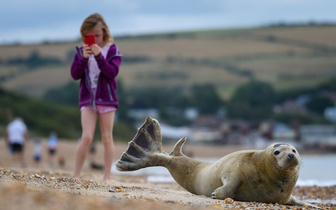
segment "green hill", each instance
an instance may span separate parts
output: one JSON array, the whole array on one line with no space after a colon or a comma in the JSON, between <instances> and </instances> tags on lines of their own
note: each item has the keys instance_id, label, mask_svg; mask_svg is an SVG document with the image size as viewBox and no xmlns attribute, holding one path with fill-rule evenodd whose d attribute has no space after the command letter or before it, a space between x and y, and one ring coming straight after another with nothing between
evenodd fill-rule
<instances>
[{"instance_id":1,"label":"green hill","mask_svg":"<svg viewBox=\"0 0 336 210\"><path fill-rule=\"evenodd\" d=\"M32 136L48 136L51 131L56 131L61 138L79 138L81 134L80 119L80 114L78 108L74 107L59 105L43 101L39 99L32 98L21 94L15 93L0 89L0 132L4 134L6 125L15 117L22 117L24 120Z\"/></svg>"},{"instance_id":2,"label":"green hill","mask_svg":"<svg viewBox=\"0 0 336 210\"><path fill-rule=\"evenodd\" d=\"M169 90L173 87L179 90L190 91L189 86L212 84L223 99L228 99L237 88L251 80L265 81L271 85L277 93L299 92L301 90L312 90L336 78L336 25L303 25L287 27L285 26L245 29L201 31L125 37L116 37L115 41L124 56L118 79L122 84L124 93L136 92L140 90ZM34 135L46 136L54 129L61 137L76 139L81 135L80 115L77 107L59 105L38 99L51 89L64 88L72 80L70 76L70 67L75 51L75 46L79 44L78 41L63 43L44 43L32 45L10 45L0 46L0 135L5 133L5 127L12 117L19 116L23 118ZM122 139L131 139L128 135L134 133L122 124L117 124L119 129L115 129L115 137ZM127 94L121 94L122 103L131 100Z\"/></svg>"},{"instance_id":3,"label":"green hill","mask_svg":"<svg viewBox=\"0 0 336 210\"><path fill-rule=\"evenodd\" d=\"M336 77L336 29L336 25L304 25L300 26L286 26L245 29L202 31L126 37L116 37L115 41L124 56L119 76L126 89L152 87L177 86L183 88L187 88L195 84L203 84L210 83L216 85L217 89L223 98L228 98L238 86L252 79L256 79L268 82L277 90L285 90L305 87L313 87L324 82L328 79ZM67 43L46 43L35 45L12 45L0 47L0 85L7 89L25 93L39 97L43 95L48 89L66 84L71 80L69 71L76 45L80 45L79 41Z\"/></svg>"},{"instance_id":4,"label":"green hill","mask_svg":"<svg viewBox=\"0 0 336 210\"><path fill-rule=\"evenodd\" d=\"M51 131L56 131L60 138L76 140L81 136L81 127L80 112L78 106L71 106L61 105L54 103L46 102L46 101L21 94L8 91L0 88L0 137L5 135L7 124L15 117L22 117L26 124L29 130L29 138L40 137L45 137L49 135ZM129 141L132 137L135 131L132 127L120 122L115 124L114 138L118 141ZM100 139L99 124L96 130L95 139Z\"/></svg>"}]
</instances>

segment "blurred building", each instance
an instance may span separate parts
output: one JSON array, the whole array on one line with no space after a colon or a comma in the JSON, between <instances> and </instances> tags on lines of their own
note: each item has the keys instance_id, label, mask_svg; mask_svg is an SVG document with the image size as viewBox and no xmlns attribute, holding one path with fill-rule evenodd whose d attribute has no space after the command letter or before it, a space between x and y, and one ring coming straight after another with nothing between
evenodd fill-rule
<instances>
[{"instance_id":1,"label":"blurred building","mask_svg":"<svg viewBox=\"0 0 336 210\"><path fill-rule=\"evenodd\" d=\"M301 142L303 146L308 147L320 148L325 149L329 149L333 150L336 149L336 126L334 125L302 125L300 129Z\"/></svg>"}]
</instances>

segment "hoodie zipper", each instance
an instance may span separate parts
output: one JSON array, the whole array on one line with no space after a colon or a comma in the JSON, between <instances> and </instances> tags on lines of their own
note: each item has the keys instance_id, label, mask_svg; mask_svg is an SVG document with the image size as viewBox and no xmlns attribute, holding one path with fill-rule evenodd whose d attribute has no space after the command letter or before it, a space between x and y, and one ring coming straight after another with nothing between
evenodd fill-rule
<instances>
[{"instance_id":1,"label":"hoodie zipper","mask_svg":"<svg viewBox=\"0 0 336 210\"><path fill-rule=\"evenodd\" d=\"M93 94L91 90L91 85L90 78L88 74L88 66L85 70L85 82L89 90L90 94L90 104L92 104L94 108L95 111L97 111L96 106L95 100L96 94L96 89ZM82 58L83 56L82 51L76 46L77 50L81 56Z\"/></svg>"},{"instance_id":2,"label":"hoodie zipper","mask_svg":"<svg viewBox=\"0 0 336 210\"><path fill-rule=\"evenodd\" d=\"M108 83L107 85L108 91L109 93L110 101L114 101L112 94L110 85Z\"/></svg>"}]
</instances>

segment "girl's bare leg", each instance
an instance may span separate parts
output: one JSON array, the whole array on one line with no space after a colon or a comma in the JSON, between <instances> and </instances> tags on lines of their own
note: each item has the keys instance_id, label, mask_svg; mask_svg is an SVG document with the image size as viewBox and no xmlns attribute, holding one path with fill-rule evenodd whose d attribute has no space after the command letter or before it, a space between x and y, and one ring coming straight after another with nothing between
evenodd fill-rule
<instances>
[{"instance_id":1,"label":"girl's bare leg","mask_svg":"<svg viewBox=\"0 0 336 210\"><path fill-rule=\"evenodd\" d=\"M105 169L103 181L108 182L110 179L111 169L113 160L114 150L113 133L112 135L115 115L115 114L114 110L113 112L103 113L104 114L99 114L99 120L102 138L102 140L104 147L104 171Z\"/></svg>"},{"instance_id":2,"label":"girl's bare leg","mask_svg":"<svg viewBox=\"0 0 336 210\"><path fill-rule=\"evenodd\" d=\"M80 179L80 173L85 160L91 143L93 139L97 118L97 113L93 110L82 110L81 113L82 134L82 136L77 149L75 170L73 178L78 179Z\"/></svg>"}]
</instances>

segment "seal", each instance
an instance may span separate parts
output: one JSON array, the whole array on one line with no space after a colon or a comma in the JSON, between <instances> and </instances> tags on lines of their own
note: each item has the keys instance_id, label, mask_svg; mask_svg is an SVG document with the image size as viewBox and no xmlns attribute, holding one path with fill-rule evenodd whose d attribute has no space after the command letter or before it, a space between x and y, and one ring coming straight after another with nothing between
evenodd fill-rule
<instances>
[{"instance_id":1,"label":"seal","mask_svg":"<svg viewBox=\"0 0 336 210\"><path fill-rule=\"evenodd\" d=\"M263 150L245 150L232 153L225 156L214 163L209 163L193 159L186 156L182 153L182 148L186 140L184 136L175 145L170 155L164 151L162 145L162 137L159 121L148 117L143 124L138 130L134 138L129 142L128 147L116 164L117 169L121 171L132 171L147 167L160 166L167 168L174 179L178 184L191 193L199 195L203 195L217 199L222 199L231 198L238 201L273 203L317 207L309 203L299 200L291 195L298 179L300 166L300 157L298 151L291 145L284 143L275 143Z\"/></svg>"}]
</instances>

